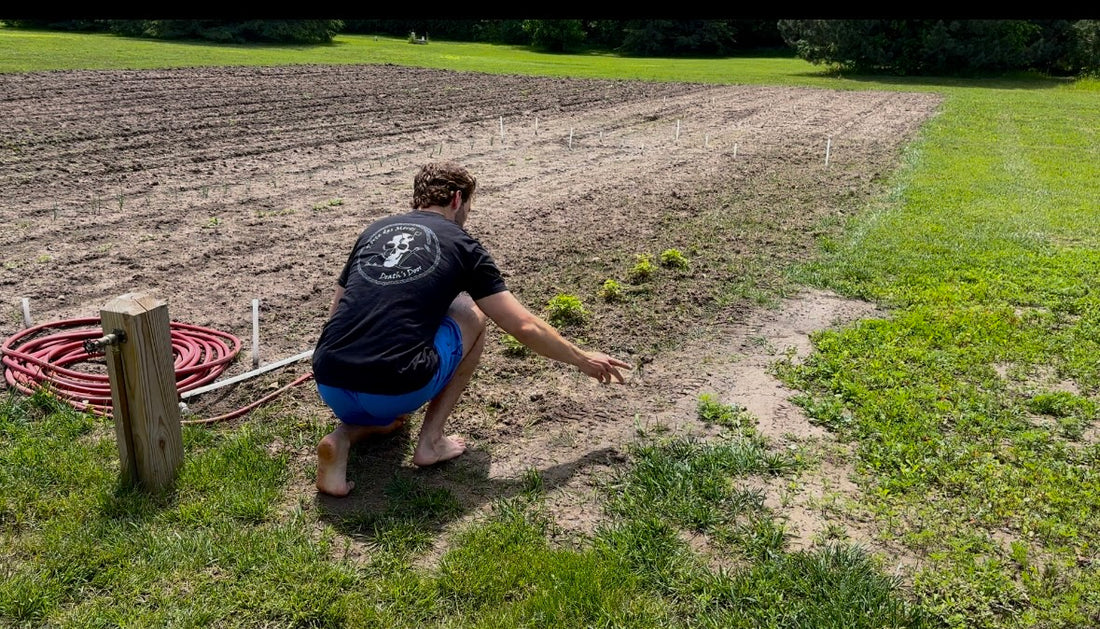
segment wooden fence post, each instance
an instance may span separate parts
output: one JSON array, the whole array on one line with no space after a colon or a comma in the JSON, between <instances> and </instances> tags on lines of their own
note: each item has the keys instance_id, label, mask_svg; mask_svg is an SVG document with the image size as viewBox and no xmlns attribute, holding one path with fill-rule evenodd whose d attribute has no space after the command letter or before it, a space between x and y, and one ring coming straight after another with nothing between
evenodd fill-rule
<instances>
[{"instance_id":1,"label":"wooden fence post","mask_svg":"<svg viewBox=\"0 0 1100 629\"><path fill-rule=\"evenodd\" d=\"M123 476L147 489L158 491L169 487L173 484L182 461L182 438L169 317L166 303L140 293L129 293L114 299L101 310L101 323L105 336L114 334L122 340L109 347L106 352L109 379L111 384L114 421Z\"/></svg>"}]
</instances>

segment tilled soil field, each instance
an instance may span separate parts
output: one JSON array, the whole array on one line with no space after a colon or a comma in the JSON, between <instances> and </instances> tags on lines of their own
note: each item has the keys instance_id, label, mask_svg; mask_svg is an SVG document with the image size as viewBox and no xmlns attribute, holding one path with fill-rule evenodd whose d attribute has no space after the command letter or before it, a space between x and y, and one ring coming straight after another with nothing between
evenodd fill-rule
<instances>
[{"instance_id":1,"label":"tilled soil field","mask_svg":"<svg viewBox=\"0 0 1100 629\"><path fill-rule=\"evenodd\" d=\"M589 531L596 516L591 487L639 433L659 423L683 431L705 430L692 413L694 400L705 391L755 411L765 432L779 439L822 438L767 380L766 363L792 344L805 353L812 329L874 313L870 308L817 293L793 294L776 309L763 309L760 297L784 292L783 268L811 256L898 163L900 147L937 108L939 96L927 94L516 77L383 66L292 67L0 74L0 291L6 312L0 331L4 339L22 329L21 298L29 298L36 323L97 315L106 302L124 293L145 292L167 301L173 320L224 330L245 340L244 352L226 377L249 370L252 299L261 299L261 359L265 364L313 348L349 247L369 220L409 208L413 172L425 160L452 159L467 165L480 181L467 229L490 248L515 294L537 312L556 294L578 295L589 311L588 322L562 330L575 341L634 363L627 386L602 387L574 370L539 358L510 355L494 327L482 367L456 412L453 429L471 442L468 455L439 469L411 472L453 489L468 510L515 491L527 469L538 469L554 493L551 503L565 529ZM358 483L351 498L318 502L337 518L373 507L394 470L410 468L406 435L391 443L364 446L353 455L349 477ZM191 404L200 416L224 413L309 370L305 361ZM627 280L638 253L656 256L668 247L682 250L691 265L683 270L661 268L645 283ZM332 421L309 384L281 396L278 411L326 424ZM303 491L310 493L312 450L289 443ZM596 294L606 278L623 283L624 299L604 302Z\"/></svg>"}]
</instances>

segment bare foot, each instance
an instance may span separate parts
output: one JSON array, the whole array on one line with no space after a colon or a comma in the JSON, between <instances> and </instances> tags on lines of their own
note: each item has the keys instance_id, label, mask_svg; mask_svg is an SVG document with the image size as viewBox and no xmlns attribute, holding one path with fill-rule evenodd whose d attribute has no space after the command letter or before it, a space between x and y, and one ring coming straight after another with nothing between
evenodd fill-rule
<instances>
[{"instance_id":1,"label":"bare foot","mask_svg":"<svg viewBox=\"0 0 1100 629\"><path fill-rule=\"evenodd\" d=\"M402 427L408 416L401 416L390 424L382 426L361 426L342 423L331 433L323 438L317 447L318 465L316 486L320 492L339 497L347 496L354 487L354 482L347 481L346 476L347 463L351 445L369 436L390 434Z\"/></svg>"},{"instance_id":2,"label":"bare foot","mask_svg":"<svg viewBox=\"0 0 1100 629\"><path fill-rule=\"evenodd\" d=\"M467 449L464 439L458 436L443 436L433 442L426 444L420 443L414 452L412 461L415 465L423 467L428 466L458 457Z\"/></svg>"},{"instance_id":3,"label":"bare foot","mask_svg":"<svg viewBox=\"0 0 1100 629\"><path fill-rule=\"evenodd\" d=\"M354 488L354 482L346 481L346 466L351 443L347 433L338 429L323 438L317 447L318 465L316 486L320 492L339 497L345 496Z\"/></svg>"}]
</instances>

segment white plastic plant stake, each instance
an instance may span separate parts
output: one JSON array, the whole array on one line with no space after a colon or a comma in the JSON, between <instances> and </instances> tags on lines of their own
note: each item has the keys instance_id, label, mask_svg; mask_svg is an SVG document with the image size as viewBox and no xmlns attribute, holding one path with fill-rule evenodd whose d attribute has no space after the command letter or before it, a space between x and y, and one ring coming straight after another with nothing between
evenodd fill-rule
<instances>
[{"instance_id":1,"label":"white plastic plant stake","mask_svg":"<svg viewBox=\"0 0 1100 629\"><path fill-rule=\"evenodd\" d=\"M255 370L259 365L259 299L252 299L252 366Z\"/></svg>"}]
</instances>

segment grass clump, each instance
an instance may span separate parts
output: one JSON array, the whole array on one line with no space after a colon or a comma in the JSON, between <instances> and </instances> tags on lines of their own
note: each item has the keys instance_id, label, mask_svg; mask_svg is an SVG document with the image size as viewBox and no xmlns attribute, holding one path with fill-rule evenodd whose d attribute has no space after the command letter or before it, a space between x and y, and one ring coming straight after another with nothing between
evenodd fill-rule
<instances>
[{"instance_id":1,"label":"grass clump","mask_svg":"<svg viewBox=\"0 0 1100 629\"><path fill-rule=\"evenodd\" d=\"M558 294L549 300L546 309L547 319L553 326L572 326L581 325L587 322L589 313L577 296L568 294Z\"/></svg>"}]
</instances>

